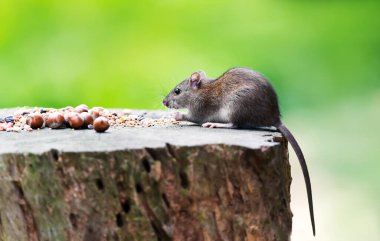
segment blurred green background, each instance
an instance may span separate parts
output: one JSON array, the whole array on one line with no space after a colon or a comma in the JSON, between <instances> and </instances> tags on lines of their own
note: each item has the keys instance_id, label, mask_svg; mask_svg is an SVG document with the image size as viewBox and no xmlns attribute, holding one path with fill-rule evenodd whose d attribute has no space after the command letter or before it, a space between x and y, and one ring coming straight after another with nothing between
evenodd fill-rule
<instances>
[{"instance_id":1,"label":"blurred green background","mask_svg":"<svg viewBox=\"0 0 380 241\"><path fill-rule=\"evenodd\" d=\"M218 0L202 1L148 0L144 1L90 0L75 1L25 0L0 0L0 107L31 106L61 107L83 103L93 106L154 109L161 108L161 100L173 86L196 70L202 69L211 77L216 77L230 67L245 66L258 70L271 79L278 92L285 121L300 140L308 161L314 189L317 229L317 237L312 239L302 175L295 157L291 156L293 169L292 204L294 215L293 240L380 240L380 144L379 140L380 106L380 1L253 1L246 0L228 1Z\"/></svg>"}]
</instances>

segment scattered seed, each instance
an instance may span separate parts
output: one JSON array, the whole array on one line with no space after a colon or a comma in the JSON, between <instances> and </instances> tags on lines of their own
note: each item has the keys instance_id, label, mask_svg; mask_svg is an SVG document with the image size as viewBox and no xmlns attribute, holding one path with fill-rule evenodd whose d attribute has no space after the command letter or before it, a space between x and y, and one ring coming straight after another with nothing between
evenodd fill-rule
<instances>
[{"instance_id":1,"label":"scattered seed","mask_svg":"<svg viewBox=\"0 0 380 241\"><path fill-rule=\"evenodd\" d=\"M138 115L132 114L132 111L126 110L119 112L112 111L101 107L95 107L90 109L85 105L80 105L75 108L70 106L61 109L45 108L41 108L19 109L12 115L5 117L0 117L0 131L5 131L9 128L9 131L32 131L32 127L37 129L46 127L55 128L82 128L95 129L90 120L88 123L83 123L83 126L76 126L73 122L80 119L84 121L85 117L91 116L94 118L101 117L107 120L110 127L119 128L134 127L145 128L157 126L167 126L180 124L180 122L176 121L172 118L164 117L159 118L157 117L149 117L147 111ZM51 125L49 118L63 115L66 119L59 127L57 126ZM31 121L32 119L41 120L40 118L30 118L37 116L42 116L44 124L32 125ZM78 116L82 118L75 118ZM77 113L81 111L81 114ZM70 118L70 124L68 116Z\"/></svg>"},{"instance_id":2,"label":"scattered seed","mask_svg":"<svg viewBox=\"0 0 380 241\"><path fill-rule=\"evenodd\" d=\"M22 128L17 126L12 126L14 127L7 128L6 131L9 132L19 132L23 129Z\"/></svg>"},{"instance_id":3,"label":"scattered seed","mask_svg":"<svg viewBox=\"0 0 380 241\"><path fill-rule=\"evenodd\" d=\"M14 117L12 116L8 116L6 117L5 118L5 122L10 123L14 123Z\"/></svg>"}]
</instances>

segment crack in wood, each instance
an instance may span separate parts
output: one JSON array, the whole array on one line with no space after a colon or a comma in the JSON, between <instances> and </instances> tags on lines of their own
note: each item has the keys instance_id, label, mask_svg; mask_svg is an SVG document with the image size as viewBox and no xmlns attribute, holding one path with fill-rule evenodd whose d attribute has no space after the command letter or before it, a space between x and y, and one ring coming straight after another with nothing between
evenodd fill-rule
<instances>
[{"instance_id":1,"label":"crack in wood","mask_svg":"<svg viewBox=\"0 0 380 241\"><path fill-rule=\"evenodd\" d=\"M35 220L33 216L33 211L32 213L31 207L24 195L24 191L23 191L21 183L18 181L12 181L13 184L15 189L19 196L19 204L23 214L25 224L26 224L28 240L31 241L38 241L40 240L38 232L38 229Z\"/></svg>"}]
</instances>

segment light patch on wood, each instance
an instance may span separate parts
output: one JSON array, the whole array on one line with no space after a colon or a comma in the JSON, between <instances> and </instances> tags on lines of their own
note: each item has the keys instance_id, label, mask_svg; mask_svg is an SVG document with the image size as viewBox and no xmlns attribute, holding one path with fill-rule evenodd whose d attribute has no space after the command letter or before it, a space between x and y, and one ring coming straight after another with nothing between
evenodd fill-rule
<instances>
[{"instance_id":1,"label":"light patch on wood","mask_svg":"<svg viewBox=\"0 0 380 241\"><path fill-rule=\"evenodd\" d=\"M159 161L155 161L153 165L151 165L151 172L149 174L150 177L157 182L160 180L162 172L161 166L161 162Z\"/></svg>"}]
</instances>

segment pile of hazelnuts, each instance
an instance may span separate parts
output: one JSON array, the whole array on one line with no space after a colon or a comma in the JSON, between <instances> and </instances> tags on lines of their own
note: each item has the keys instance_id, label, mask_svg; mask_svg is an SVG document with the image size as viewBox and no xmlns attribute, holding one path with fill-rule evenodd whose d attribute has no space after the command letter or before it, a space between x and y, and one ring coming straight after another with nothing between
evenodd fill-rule
<instances>
[{"instance_id":1,"label":"pile of hazelnuts","mask_svg":"<svg viewBox=\"0 0 380 241\"><path fill-rule=\"evenodd\" d=\"M70 106L58 109L52 108L27 108L27 107L18 109L11 115L4 117L0 117L0 131L14 132L27 131L31 131L34 129L40 129L44 128L57 129L69 128L77 130L78 129L93 129L97 132L104 132L110 127L118 128L135 127L146 128L144 127L180 125L180 123L170 116L162 115L150 115L146 112L134 112L127 109L121 110L112 110L101 107L94 107L90 109L86 105L82 104L76 107L72 107Z\"/></svg>"},{"instance_id":2,"label":"pile of hazelnuts","mask_svg":"<svg viewBox=\"0 0 380 241\"><path fill-rule=\"evenodd\" d=\"M107 118L100 115L104 109L100 107L96 107L89 109L87 105L82 104L74 108L72 107L67 107L60 110L51 110L53 111L46 110L38 112L32 113L26 115L26 124L30 126L30 128L35 129L39 129L45 127L53 129L65 128L80 129L93 129L97 132L105 132L110 126L109 122Z\"/></svg>"}]
</instances>

